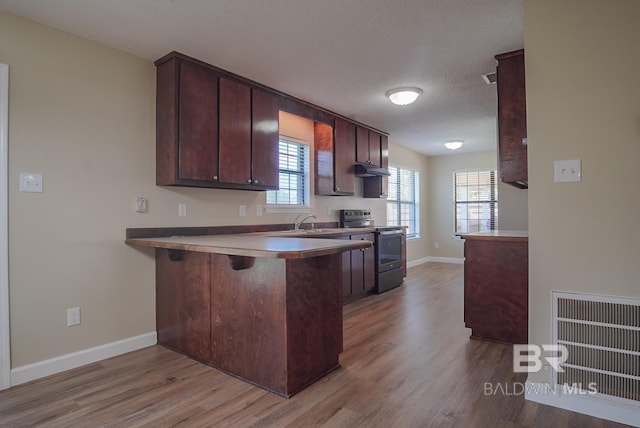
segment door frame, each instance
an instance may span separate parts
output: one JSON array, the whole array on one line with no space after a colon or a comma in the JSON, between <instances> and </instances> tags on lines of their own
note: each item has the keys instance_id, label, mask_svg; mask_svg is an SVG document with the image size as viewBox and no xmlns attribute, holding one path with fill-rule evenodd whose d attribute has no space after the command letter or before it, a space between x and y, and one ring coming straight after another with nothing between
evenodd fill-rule
<instances>
[{"instance_id":1,"label":"door frame","mask_svg":"<svg viewBox=\"0 0 640 428\"><path fill-rule=\"evenodd\" d=\"M9 290L8 257L8 105L9 89L8 85L9 73L8 65L0 63L0 390L5 389L11 386L10 341Z\"/></svg>"}]
</instances>

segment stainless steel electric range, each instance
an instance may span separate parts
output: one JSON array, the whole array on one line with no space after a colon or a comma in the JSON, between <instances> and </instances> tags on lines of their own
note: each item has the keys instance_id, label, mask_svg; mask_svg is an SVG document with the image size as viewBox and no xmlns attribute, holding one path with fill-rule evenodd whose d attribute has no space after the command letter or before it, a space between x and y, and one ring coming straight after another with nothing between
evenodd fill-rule
<instances>
[{"instance_id":1,"label":"stainless steel electric range","mask_svg":"<svg viewBox=\"0 0 640 428\"><path fill-rule=\"evenodd\" d=\"M403 229L399 226L376 226L372 224L371 214L370 210L352 209L340 210L339 226L346 228L356 228L375 227L375 240L374 244L376 259L376 271L375 280L377 293L381 293L399 286L403 283L402 256L403 236Z\"/></svg>"}]
</instances>

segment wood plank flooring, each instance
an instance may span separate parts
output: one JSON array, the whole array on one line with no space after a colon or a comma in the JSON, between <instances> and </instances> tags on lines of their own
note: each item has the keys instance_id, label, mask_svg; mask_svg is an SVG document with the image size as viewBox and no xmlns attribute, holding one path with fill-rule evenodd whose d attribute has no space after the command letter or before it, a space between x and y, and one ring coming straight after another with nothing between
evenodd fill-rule
<instances>
[{"instance_id":1,"label":"wood plank flooring","mask_svg":"<svg viewBox=\"0 0 640 428\"><path fill-rule=\"evenodd\" d=\"M428 263L410 269L403 287L344 306L344 351L340 357L342 367L292 398L286 400L161 347L155 346L65 372L0 392L0 427L7 427L286 427L615 427L622 425L526 401L522 395L484 394L484 382L506 385L525 381L525 375L512 373L511 346L471 340L463 322L463 265Z\"/></svg>"}]
</instances>

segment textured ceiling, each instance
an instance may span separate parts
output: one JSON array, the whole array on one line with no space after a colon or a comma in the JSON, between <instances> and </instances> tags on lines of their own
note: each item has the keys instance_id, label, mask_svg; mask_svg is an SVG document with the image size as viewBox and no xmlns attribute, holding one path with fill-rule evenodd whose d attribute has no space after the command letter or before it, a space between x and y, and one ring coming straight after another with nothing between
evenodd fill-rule
<instances>
[{"instance_id":1,"label":"textured ceiling","mask_svg":"<svg viewBox=\"0 0 640 428\"><path fill-rule=\"evenodd\" d=\"M494 55L523 47L522 0L107 0L0 0L0 10L17 15L153 60L175 50L337 112L390 133L390 141L428 155L450 154L442 145L447 140L464 140L466 145L455 153L494 150L496 145L496 87L483 82L481 75L495 70ZM425 92L414 104L402 107L391 104L384 93L397 86L418 86Z\"/></svg>"}]
</instances>

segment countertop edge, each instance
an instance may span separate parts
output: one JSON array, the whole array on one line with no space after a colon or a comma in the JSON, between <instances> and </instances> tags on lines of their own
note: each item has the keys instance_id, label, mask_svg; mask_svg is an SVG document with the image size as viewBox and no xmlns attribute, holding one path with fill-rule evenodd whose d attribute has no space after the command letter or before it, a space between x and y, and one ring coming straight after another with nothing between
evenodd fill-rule
<instances>
[{"instance_id":1,"label":"countertop edge","mask_svg":"<svg viewBox=\"0 0 640 428\"><path fill-rule=\"evenodd\" d=\"M372 247L371 241L355 241L335 240L335 245L320 248L308 249L276 250L250 248L239 246L194 244L186 243L162 241L162 238L137 238L133 239L126 239L125 244L135 246L159 248L174 250L200 252L250 257L295 259L315 257L359 249L364 249ZM296 239L303 239L318 242L318 238L290 237L276 238L289 240Z\"/></svg>"}]
</instances>

